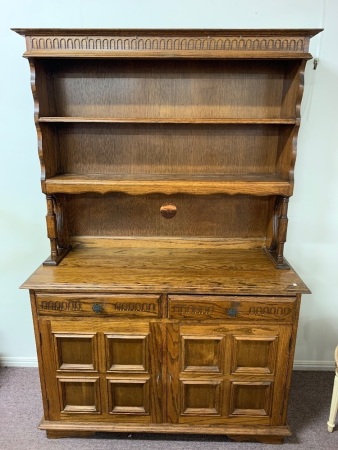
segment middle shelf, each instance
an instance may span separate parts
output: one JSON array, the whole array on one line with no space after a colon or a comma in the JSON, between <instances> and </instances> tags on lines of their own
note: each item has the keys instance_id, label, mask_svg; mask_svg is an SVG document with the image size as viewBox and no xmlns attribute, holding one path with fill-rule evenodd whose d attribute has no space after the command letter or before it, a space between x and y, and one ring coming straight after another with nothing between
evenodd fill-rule
<instances>
[{"instance_id":1,"label":"middle shelf","mask_svg":"<svg viewBox=\"0 0 338 450\"><path fill-rule=\"evenodd\" d=\"M111 192L118 192L133 195L140 195L156 193L171 194L182 193L196 195L223 194L243 194L261 196L277 195L288 196L292 195L293 183L274 174L255 174L251 175L245 174L228 175L218 174L181 174L177 175L171 174L104 174L97 173L93 174L64 174L55 176L46 180L45 189L47 194L55 194L59 193L74 194L90 192L103 194Z\"/></svg>"},{"instance_id":2,"label":"middle shelf","mask_svg":"<svg viewBox=\"0 0 338 450\"><path fill-rule=\"evenodd\" d=\"M293 186L293 166L295 158L298 126L293 123L280 122L270 123L170 123L86 122L81 118L55 122L43 122L41 117L40 128L39 153L43 169L42 174L43 187L46 194L95 192L99 193L120 192L131 194L163 193L214 194L291 195Z\"/></svg>"},{"instance_id":3,"label":"middle shelf","mask_svg":"<svg viewBox=\"0 0 338 450\"><path fill-rule=\"evenodd\" d=\"M147 117L102 117L50 116L42 116L38 118L40 123L85 123L89 124L102 123L112 124L116 123L145 124L194 124L198 125L209 124L215 124L224 125L228 124L237 125L290 125L298 123L296 118L244 118L246 117L240 118L210 118L206 117L194 118L190 118L180 117L176 118L154 117L153 118Z\"/></svg>"}]
</instances>

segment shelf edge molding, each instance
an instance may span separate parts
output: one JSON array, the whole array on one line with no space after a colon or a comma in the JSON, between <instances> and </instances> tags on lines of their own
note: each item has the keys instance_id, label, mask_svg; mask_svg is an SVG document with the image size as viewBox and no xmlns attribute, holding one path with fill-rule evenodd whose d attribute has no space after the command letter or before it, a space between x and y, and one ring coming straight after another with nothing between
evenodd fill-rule
<instances>
[{"instance_id":1,"label":"shelf edge molding","mask_svg":"<svg viewBox=\"0 0 338 450\"><path fill-rule=\"evenodd\" d=\"M137 117L133 118L129 117L77 117L67 116L51 117L43 116L38 119L39 123L75 123L105 123L138 124L192 124L201 125L205 124L226 125L288 125L293 125L297 124L298 119L288 118L171 118L153 117L145 118Z\"/></svg>"},{"instance_id":2,"label":"shelf edge molding","mask_svg":"<svg viewBox=\"0 0 338 450\"><path fill-rule=\"evenodd\" d=\"M66 194L95 193L104 194L112 192L118 192L133 195L139 195L161 193L169 195L179 193L196 195L227 194L231 195L242 194L258 196L279 195L288 196L292 195L293 188L293 184L286 180L236 180L215 181L211 180L157 180L154 178L147 180L134 178L135 180L116 178L97 179L64 175L66 176L57 176L46 180L44 188L47 194L55 194L59 193Z\"/></svg>"}]
</instances>

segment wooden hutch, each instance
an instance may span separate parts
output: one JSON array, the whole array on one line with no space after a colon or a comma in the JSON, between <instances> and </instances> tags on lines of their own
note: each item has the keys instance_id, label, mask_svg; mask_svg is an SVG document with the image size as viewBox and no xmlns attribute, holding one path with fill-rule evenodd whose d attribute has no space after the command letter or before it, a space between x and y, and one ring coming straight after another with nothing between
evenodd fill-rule
<instances>
[{"instance_id":1,"label":"wooden hutch","mask_svg":"<svg viewBox=\"0 0 338 450\"><path fill-rule=\"evenodd\" d=\"M26 56L30 63L43 193L47 200L47 228L52 254L22 286L30 290L45 416L40 425L49 437L84 436L99 432L148 432L222 434L237 440L255 439L261 442L282 442L290 433L286 417L301 294L310 292L284 258L283 251L286 239L288 201L292 193L305 63L309 58L309 39L322 30L314 29L258 30L14 29L26 37Z\"/></svg>"}]
</instances>

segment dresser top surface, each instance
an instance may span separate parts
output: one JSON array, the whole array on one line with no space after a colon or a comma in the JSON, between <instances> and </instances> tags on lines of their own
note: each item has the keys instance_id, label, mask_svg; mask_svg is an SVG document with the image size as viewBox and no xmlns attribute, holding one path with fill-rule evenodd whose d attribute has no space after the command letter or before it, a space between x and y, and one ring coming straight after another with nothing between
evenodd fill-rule
<instances>
[{"instance_id":1,"label":"dresser top surface","mask_svg":"<svg viewBox=\"0 0 338 450\"><path fill-rule=\"evenodd\" d=\"M122 240L104 247L78 244L58 266L40 266L21 287L34 290L122 292L148 292L230 294L257 295L294 295L298 293L309 293L309 290L293 269L285 270L276 269L263 249L241 249L186 247L142 246Z\"/></svg>"}]
</instances>

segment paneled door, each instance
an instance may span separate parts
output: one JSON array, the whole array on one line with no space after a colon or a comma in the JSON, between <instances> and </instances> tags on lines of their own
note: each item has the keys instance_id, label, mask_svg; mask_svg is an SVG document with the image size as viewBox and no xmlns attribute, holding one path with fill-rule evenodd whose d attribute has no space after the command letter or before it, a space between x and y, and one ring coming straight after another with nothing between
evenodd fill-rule
<instances>
[{"instance_id":1,"label":"paneled door","mask_svg":"<svg viewBox=\"0 0 338 450\"><path fill-rule=\"evenodd\" d=\"M175 423L224 424L239 423L270 425L281 424L281 410L288 367L288 351L292 329L290 325L274 326L233 325L215 324L186 324L172 323L167 325L168 367L167 379L168 387L168 422Z\"/></svg>"},{"instance_id":2,"label":"paneled door","mask_svg":"<svg viewBox=\"0 0 338 450\"><path fill-rule=\"evenodd\" d=\"M153 423L163 422L162 393L162 333L160 324L156 321L134 322L96 319L84 320L63 320L42 318L40 322L43 365L48 378L46 385L48 404L48 417L52 420L81 420L85 417L100 421Z\"/></svg>"}]
</instances>

